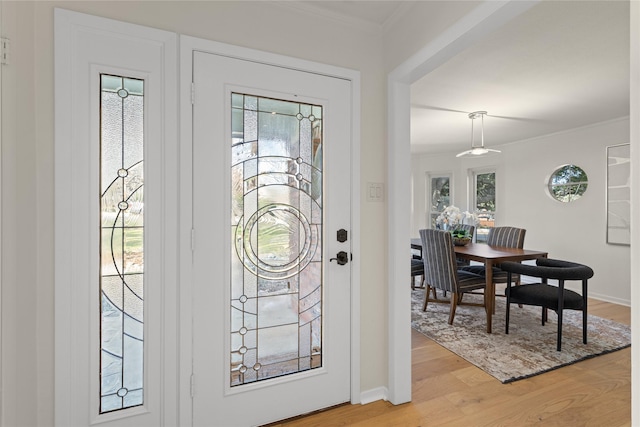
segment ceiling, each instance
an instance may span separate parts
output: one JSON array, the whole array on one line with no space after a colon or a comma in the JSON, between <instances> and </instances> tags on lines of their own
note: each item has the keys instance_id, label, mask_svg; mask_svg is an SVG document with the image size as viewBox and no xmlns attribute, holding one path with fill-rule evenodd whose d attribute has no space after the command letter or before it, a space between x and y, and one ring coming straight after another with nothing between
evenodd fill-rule
<instances>
[{"instance_id":1,"label":"ceiling","mask_svg":"<svg viewBox=\"0 0 640 427\"><path fill-rule=\"evenodd\" d=\"M485 145L489 147L537 137L629 115L629 3L621 1L542 1L498 30L482 39L411 86L411 138L412 152L446 152L467 150L471 143L471 121L467 115L471 112L485 109L488 113L484 120ZM318 10L381 29L401 14L410 12L412 1L313 1L304 3Z\"/></svg>"}]
</instances>

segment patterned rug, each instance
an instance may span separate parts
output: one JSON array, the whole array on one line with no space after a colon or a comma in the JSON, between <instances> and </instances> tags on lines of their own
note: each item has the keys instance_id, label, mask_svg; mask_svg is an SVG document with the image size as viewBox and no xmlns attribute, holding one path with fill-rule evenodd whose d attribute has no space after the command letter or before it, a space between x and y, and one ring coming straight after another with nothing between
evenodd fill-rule
<instances>
[{"instance_id":1,"label":"patterned rug","mask_svg":"<svg viewBox=\"0 0 640 427\"><path fill-rule=\"evenodd\" d=\"M412 294L412 328L483 370L503 383L507 383L526 378L559 368L576 362L625 348L631 345L630 327L616 322L589 315L588 322L587 345L582 344L582 312L565 309L563 325L562 352L556 351L557 324L557 314L550 309L546 325L542 326L540 321L541 309L537 307L511 305L509 335L504 334L505 320L505 298L496 297L496 313L493 317L493 334L486 334L486 315L483 307L458 305L453 325L448 325L449 303L429 303L426 313L422 311L424 290L414 290ZM464 302L481 302L482 296L464 295ZM438 290L438 298L442 298L442 293Z\"/></svg>"}]
</instances>

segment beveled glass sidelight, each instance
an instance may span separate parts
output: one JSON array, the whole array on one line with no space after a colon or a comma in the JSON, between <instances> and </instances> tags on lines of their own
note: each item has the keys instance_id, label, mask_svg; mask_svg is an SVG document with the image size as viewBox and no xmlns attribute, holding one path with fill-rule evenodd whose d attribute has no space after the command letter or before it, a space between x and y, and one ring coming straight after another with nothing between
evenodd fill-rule
<instances>
[{"instance_id":1,"label":"beveled glass sidelight","mask_svg":"<svg viewBox=\"0 0 640 427\"><path fill-rule=\"evenodd\" d=\"M100 414L143 404L144 352L143 332L144 256L144 200L143 193L144 103L144 80L101 74L100 142L100 215L99 224L101 229L100 262Z\"/></svg>"},{"instance_id":2,"label":"beveled glass sidelight","mask_svg":"<svg viewBox=\"0 0 640 427\"><path fill-rule=\"evenodd\" d=\"M322 366L322 179L323 122L321 106L242 94L234 92L231 96L232 122L231 149L231 225L232 245L231 278L230 385L235 386L295 373Z\"/></svg>"}]
</instances>

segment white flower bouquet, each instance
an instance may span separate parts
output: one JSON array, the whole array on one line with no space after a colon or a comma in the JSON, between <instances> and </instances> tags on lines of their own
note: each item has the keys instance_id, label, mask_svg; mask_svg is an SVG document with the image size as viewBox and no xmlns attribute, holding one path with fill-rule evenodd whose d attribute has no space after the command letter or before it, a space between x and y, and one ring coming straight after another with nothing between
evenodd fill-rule
<instances>
[{"instance_id":1,"label":"white flower bouquet","mask_svg":"<svg viewBox=\"0 0 640 427\"><path fill-rule=\"evenodd\" d=\"M457 226L465 224L477 226L478 222L477 215L468 211L462 212L457 206L450 205L445 208L436 219L436 227L439 229L455 231Z\"/></svg>"}]
</instances>

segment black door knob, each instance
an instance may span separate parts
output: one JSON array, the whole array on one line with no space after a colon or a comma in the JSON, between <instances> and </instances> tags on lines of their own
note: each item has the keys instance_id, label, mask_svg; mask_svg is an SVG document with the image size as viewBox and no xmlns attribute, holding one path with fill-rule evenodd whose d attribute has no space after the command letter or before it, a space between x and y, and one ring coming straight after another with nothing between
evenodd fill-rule
<instances>
[{"instance_id":1,"label":"black door knob","mask_svg":"<svg viewBox=\"0 0 640 427\"><path fill-rule=\"evenodd\" d=\"M338 265L344 265L348 263L349 259L348 253L344 251L341 251L336 254L336 258L331 258L330 261L337 261Z\"/></svg>"}]
</instances>

